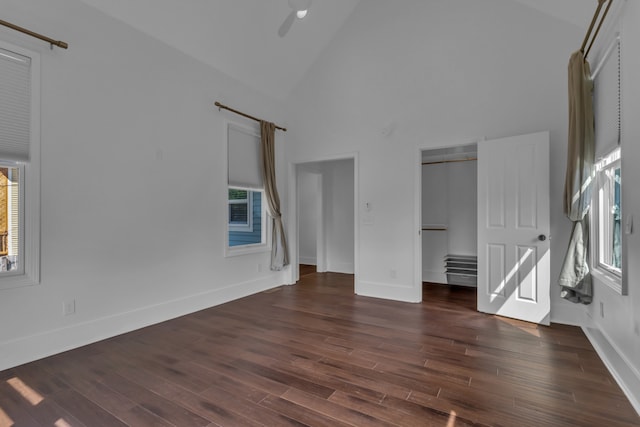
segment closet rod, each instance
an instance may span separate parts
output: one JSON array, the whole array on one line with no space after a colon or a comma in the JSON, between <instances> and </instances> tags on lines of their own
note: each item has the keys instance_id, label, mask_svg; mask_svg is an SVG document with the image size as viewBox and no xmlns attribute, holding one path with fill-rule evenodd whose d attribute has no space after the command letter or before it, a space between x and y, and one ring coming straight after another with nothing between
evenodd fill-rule
<instances>
[{"instance_id":1,"label":"closet rod","mask_svg":"<svg viewBox=\"0 0 640 427\"><path fill-rule=\"evenodd\" d=\"M64 49L68 49L68 44L62 41L58 41L37 33L8 22L6 21L0 20L0 25L10 28L14 30L28 35L32 37L37 38L44 41L49 43L52 47L54 45Z\"/></svg>"},{"instance_id":2,"label":"closet rod","mask_svg":"<svg viewBox=\"0 0 640 427\"><path fill-rule=\"evenodd\" d=\"M452 163L460 162L473 161L477 161L477 158L467 158L467 159L447 160L438 161L426 162L422 162L422 165L429 165L435 164Z\"/></svg>"}]
</instances>

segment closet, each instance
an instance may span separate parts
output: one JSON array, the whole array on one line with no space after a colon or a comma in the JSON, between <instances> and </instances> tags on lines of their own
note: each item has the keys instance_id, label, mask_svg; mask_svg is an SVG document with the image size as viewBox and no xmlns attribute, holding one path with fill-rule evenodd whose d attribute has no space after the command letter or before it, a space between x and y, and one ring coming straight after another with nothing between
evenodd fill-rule
<instances>
[{"instance_id":1,"label":"closet","mask_svg":"<svg viewBox=\"0 0 640 427\"><path fill-rule=\"evenodd\" d=\"M423 151L422 156L422 261L423 281L427 282L469 286L477 286L477 149L476 144L433 150Z\"/></svg>"}]
</instances>

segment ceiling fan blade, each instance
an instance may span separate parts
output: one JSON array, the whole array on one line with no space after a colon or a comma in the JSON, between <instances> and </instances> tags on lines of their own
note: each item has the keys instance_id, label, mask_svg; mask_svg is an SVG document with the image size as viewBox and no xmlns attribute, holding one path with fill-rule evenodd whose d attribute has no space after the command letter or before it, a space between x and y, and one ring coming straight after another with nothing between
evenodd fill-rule
<instances>
[{"instance_id":1,"label":"ceiling fan blade","mask_svg":"<svg viewBox=\"0 0 640 427\"><path fill-rule=\"evenodd\" d=\"M293 10L285 19L280 27L278 31L278 36L283 37L287 34L291 27L296 17L296 10Z\"/></svg>"}]
</instances>

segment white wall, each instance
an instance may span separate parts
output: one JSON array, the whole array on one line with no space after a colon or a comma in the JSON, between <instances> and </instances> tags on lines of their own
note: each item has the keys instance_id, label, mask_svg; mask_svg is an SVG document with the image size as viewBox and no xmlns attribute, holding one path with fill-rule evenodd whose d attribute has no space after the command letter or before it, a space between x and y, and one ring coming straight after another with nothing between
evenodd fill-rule
<instances>
[{"instance_id":1,"label":"white wall","mask_svg":"<svg viewBox=\"0 0 640 427\"><path fill-rule=\"evenodd\" d=\"M224 259L226 179L225 119L239 120L237 116L218 112L212 102L219 100L256 115L280 122L284 117L282 106L247 88L231 78L100 13L77 0L3 0L1 18L69 42L69 50L50 49L47 44L4 28L0 30L2 40L41 52L42 72L41 132L42 185L41 202L41 285L0 291L0 370L11 366L266 289L283 283L282 275L268 271L268 252ZM63 301L75 300L76 314L64 317L62 313ZM283 201L286 213L286 182L279 176ZM278 133L278 160L282 162L282 133Z\"/></svg>"},{"instance_id":2,"label":"white wall","mask_svg":"<svg viewBox=\"0 0 640 427\"><path fill-rule=\"evenodd\" d=\"M419 223L416 188L421 175L417 172L420 150L470 142L485 136L491 138L550 130L551 144L552 255L551 276L555 285L569 230L562 213L562 189L566 156L567 101L566 70L569 55L580 46L584 33L578 29L509 0L449 0L388 2L383 0L368 0L359 3L350 19L294 92L288 103L291 116L296 125L289 136L293 142L287 152L288 160L295 162L359 152L359 207L367 200L374 206L375 223L368 225L361 223L359 229L359 294L409 301L421 301L417 227ZM552 318L577 322L581 311L559 298L559 288L552 286L553 304Z\"/></svg>"},{"instance_id":3,"label":"white wall","mask_svg":"<svg viewBox=\"0 0 640 427\"><path fill-rule=\"evenodd\" d=\"M477 161L453 163L447 164L447 172L448 212L449 221L448 240L448 253L459 255L477 255Z\"/></svg>"},{"instance_id":4,"label":"white wall","mask_svg":"<svg viewBox=\"0 0 640 427\"><path fill-rule=\"evenodd\" d=\"M449 192L447 188L448 183L447 179L448 171L447 164L423 165L421 169L422 183L422 192L421 196L422 202L422 225L441 226L447 226L449 221L448 214L448 203ZM447 278L445 272L444 258L448 252L448 231L422 230L422 280L427 282L440 283L447 283Z\"/></svg>"},{"instance_id":5,"label":"white wall","mask_svg":"<svg viewBox=\"0 0 640 427\"><path fill-rule=\"evenodd\" d=\"M637 53L640 49L640 1L627 1L621 23L621 49L622 67L621 71L622 99L622 196L623 224L629 216L633 215L635 226L632 234L623 236L623 243L626 247L624 262L628 283L628 296L622 296L600 281L594 280L594 302L587 308L589 317L585 323L591 322L595 330L591 332L591 337L607 359L606 361L616 372L636 408L640 413L640 262L640 192L637 185L640 180L640 169L637 165L640 160L640 122L637 118L640 114L640 57ZM597 58L610 42L606 35L601 38L600 49L594 49L593 58ZM602 303L604 311L604 316L599 312Z\"/></svg>"},{"instance_id":6,"label":"white wall","mask_svg":"<svg viewBox=\"0 0 640 427\"><path fill-rule=\"evenodd\" d=\"M299 252L299 260L300 264L317 265L317 260L318 222L321 217L318 210L320 205L319 198L321 197L319 184L320 174L300 170L298 177L298 200Z\"/></svg>"},{"instance_id":7,"label":"white wall","mask_svg":"<svg viewBox=\"0 0 640 427\"><path fill-rule=\"evenodd\" d=\"M323 193L324 223L327 264L327 271L351 274L354 272L354 162L351 158L346 160L336 160L323 163L322 173L324 195Z\"/></svg>"}]
</instances>

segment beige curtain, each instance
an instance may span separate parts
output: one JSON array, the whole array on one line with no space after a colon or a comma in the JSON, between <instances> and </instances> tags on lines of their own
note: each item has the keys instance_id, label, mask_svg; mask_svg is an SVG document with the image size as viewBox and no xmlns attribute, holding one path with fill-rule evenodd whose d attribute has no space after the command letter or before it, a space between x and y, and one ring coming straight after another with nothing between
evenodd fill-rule
<instances>
[{"instance_id":1,"label":"beige curtain","mask_svg":"<svg viewBox=\"0 0 640 427\"><path fill-rule=\"evenodd\" d=\"M569 127L567 165L564 194L564 212L573 223L573 230L559 279L562 297L574 302L588 304L592 301L592 287L589 266L589 229L588 214L591 201L591 187L594 176L594 163L595 147L593 101L592 99L593 85L590 75L590 67L581 50L572 54L569 63Z\"/></svg>"},{"instance_id":2,"label":"beige curtain","mask_svg":"<svg viewBox=\"0 0 640 427\"><path fill-rule=\"evenodd\" d=\"M268 212L272 219L272 237L271 270L277 271L281 270L289 264L288 249L280 209L280 201L276 185L275 166L275 125L269 122L261 121L261 147L262 173Z\"/></svg>"}]
</instances>

